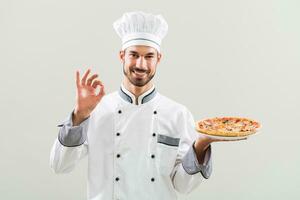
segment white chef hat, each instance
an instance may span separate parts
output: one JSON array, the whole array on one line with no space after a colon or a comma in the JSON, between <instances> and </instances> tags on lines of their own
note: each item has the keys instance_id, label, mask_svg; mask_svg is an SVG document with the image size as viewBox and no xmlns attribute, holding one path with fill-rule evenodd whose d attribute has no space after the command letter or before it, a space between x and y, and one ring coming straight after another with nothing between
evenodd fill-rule
<instances>
[{"instance_id":1,"label":"white chef hat","mask_svg":"<svg viewBox=\"0 0 300 200\"><path fill-rule=\"evenodd\" d=\"M122 40L122 50L123 50L130 46L137 45L143 45L152 47L156 49L160 52L161 40L166 36L168 29L168 25L164 18L160 15L155 15L148 13L146 13L139 11L133 12L124 13L122 17L113 23L113 27Z\"/></svg>"}]
</instances>

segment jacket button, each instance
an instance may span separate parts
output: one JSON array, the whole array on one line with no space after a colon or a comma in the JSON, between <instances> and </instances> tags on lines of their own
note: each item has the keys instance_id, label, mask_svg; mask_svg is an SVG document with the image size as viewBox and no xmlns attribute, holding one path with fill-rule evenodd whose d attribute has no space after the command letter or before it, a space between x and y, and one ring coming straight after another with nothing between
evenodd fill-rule
<instances>
[{"instance_id":1,"label":"jacket button","mask_svg":"<svg viewBox=\"0 0 300 200\"><path fill-rule=\"evenodd\" d=\"M155 156L154 153L153 155L152 153L151 158L153 158L154 160Z\"/></svg>"},{"instance_id":2,"label":"jacket button","mask_svg":"<svg viewBox=\"0 0 300 200\"><path fill-rule=\"evenodd\" d=\"M156 135L156 133L153 133L152 136L155 137Z\"/></svg>"},{"instance_id":3,"label":"jacket button","mask_svg":"<svg viewBox=\"0 0 300 200\"><path fill-rule=\"evenodd\" d=\"M120 133L118 132L117 131L116 136L120 136Z\"/></svg>"},{"instance_id":4,"label":"jacket button","mask_svg":"<svg viewBox=\"0 0 300 200\"><path fill-rule=\"evenodd\" d=\"M122 155L119 154L117 154L116 157L118 158Z\"/></svg>"},{"instance_id":5,"label":"jacket button","mask_svg":"<svg viewBox=\"0 0 300 200\"><path fill-rule=\"evenodd\" d=\"M120 114L123 112L120 110L117 112Z\"/></svg>"},{"instance_id":6,"label":"jacket button","mask_svg":"<svg viewBox=\"0 0 300 200\"><path fill-rule=\"evenodd\" d=\"M157 111L152 112L155 114L157 114Z\"/></svg>"},{"instance_id":7,"label":"jacket button","mask_svg":"<svg viewBox=\"0 0 300 200\"><path fill-rule=\"evenodd\" d=\"M116 176L115 181L119 181L119 177L117 177Z\"/></svg>"},{"instance_id":8,"label":"jacket button","mask_svg":"<svg viewBox=\"0 0 300 200\"><path fill-rule=\"evenodd\" d=\"M151 178L151 181L154 182L156 180L153 178Z\"/></svg>"}]
</instances>

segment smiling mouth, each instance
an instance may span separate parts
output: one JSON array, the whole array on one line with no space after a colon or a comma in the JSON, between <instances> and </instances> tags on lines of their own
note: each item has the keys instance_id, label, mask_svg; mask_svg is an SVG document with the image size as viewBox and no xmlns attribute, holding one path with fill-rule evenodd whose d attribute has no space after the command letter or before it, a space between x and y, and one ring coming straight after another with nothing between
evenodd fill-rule
<instances>
[{"instance_id":1,"label":"smiling mouth","mask_svg":"<svg viewBox=\"0 0 300 200\"><path fill-rule=\"evenodd\" d=\"M132 71L136 76L141 77L145 76L147 73L145 70L132 70Z\"/></svg>"}]
</instances>

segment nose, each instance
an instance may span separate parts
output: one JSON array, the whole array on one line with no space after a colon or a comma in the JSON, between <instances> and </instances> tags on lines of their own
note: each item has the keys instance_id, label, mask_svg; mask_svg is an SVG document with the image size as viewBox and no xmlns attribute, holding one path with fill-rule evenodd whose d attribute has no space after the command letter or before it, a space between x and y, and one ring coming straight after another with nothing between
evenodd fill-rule
<instances>
[{"instance_id":1,"label":"nose","mask_svg":"<svg viewBox=\"0 0 300 200\"><path fill-rule=\"evenodd\" d=\"M141 56L137 59L136 63L136 67L139 68L146 69L146 61L144 57L142 56Z\"/></svg>"}]
</instances>

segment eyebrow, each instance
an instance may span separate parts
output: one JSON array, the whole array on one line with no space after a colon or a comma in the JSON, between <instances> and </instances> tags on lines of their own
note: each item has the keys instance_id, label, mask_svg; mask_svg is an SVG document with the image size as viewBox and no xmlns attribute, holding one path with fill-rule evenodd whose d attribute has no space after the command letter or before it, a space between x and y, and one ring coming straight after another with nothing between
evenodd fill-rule
<instances>
[{"instance_id":1,"label":"eyebrow","mask_svg":"<svg viewBox=\"0 0 300 200\"><path fill-rule=\"evenodd\" d=\"M146 54L147 56L156 54L154 52L150 52ZM128 53L139 54L138 52L134 51L130 50L132 51L128 51L130 52Z\"/></svg>"}]
</instances>

